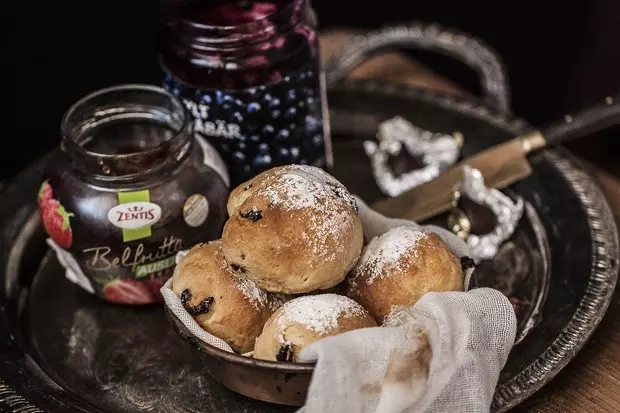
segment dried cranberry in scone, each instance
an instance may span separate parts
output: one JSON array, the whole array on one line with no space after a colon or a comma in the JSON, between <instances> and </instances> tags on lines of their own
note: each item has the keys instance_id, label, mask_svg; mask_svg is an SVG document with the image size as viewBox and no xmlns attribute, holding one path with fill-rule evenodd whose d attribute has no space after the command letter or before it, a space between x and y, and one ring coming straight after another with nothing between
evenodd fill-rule
<instances>
[{"instance_id":1,"label":"dried cranberry in scone","mask_svg":"<svg viewBox=\"0 0 620 413\"><path fill-rule=\"evenodd\" d=\"M250 280L238 278L235 271L226 262L221 251L221 241L194 246L178 264L172 279L172 289L179 297L186 310L204 330L225 341L237 352L246 353L253 349L255 340L260 333L266 320L283 302L282 297L262 291Z\"/></svg>"}]
</instances>

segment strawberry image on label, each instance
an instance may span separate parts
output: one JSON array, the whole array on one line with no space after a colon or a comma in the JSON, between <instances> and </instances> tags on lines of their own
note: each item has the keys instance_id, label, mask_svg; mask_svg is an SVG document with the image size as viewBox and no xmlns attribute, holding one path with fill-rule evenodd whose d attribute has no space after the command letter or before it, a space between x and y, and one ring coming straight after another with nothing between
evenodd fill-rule
<instances>
[{"instance_id":1,"label":"strawberry image on label","mask_svg":"<svg viewBox=\"0 0 620 413\"><path fill-rule=\"evenodd\" d=\"M165 276L156 277L147 279L142 282L147 285L156 301L163 302L163 297L160 290L167 281L169 277Z\"/></svg>"},{"instance_id":2,"label":"strawberry image on label","mask_svg":"<svg viewBox=\"0 0 620 413\"><path fill-rule=\"evenodd\" d=\"M72 243L72 230L70 226L70 219L73 215L72 213L68 213L58 201L52 199L46 204L46 208L42 212L43 223L47 233L61 248L68 249Z\"/></svg>"},{"instance_id":3,"label":"strawberry image on label","mask_svg":"<svg viewBox=\"0 0 620 413\"><path fill-rule=\"evenodd\" d=\"M148 304L154 301L152 292L149 287L144 283L134 279L122 278L124 279L119 278L106 283L103 289L104 298L110 301L122 304L128 304L132 305L139 304Z\"/></svg>"},{"instance_id":4,"label":"strawberry image on label","mask_svg":"<svg viewBox=\"0 0 620 413\"><path fill-rule=\"evenodd\" d=\"M40 209L42 210L44 209L46 204L52 199L52 195L53 195L51 186L46 180L41 186L38 195L38 204Z\"/></svg>"},{"instance_id":5,"label":"strawberry image on label","mask_svg":"<svg viewBox=\"0 0 620 413\"><path fill-rule=\"evenodd\" d=\"M73 235L70 223L70 218L73 217L73 213L68 212L59 201L53 198L52 188L47 181L42 184L40 189L38 199L39 209L44 226L48 235L62 248L67 249L71 247L73 240Z\"/></svg>"}]
</instances>

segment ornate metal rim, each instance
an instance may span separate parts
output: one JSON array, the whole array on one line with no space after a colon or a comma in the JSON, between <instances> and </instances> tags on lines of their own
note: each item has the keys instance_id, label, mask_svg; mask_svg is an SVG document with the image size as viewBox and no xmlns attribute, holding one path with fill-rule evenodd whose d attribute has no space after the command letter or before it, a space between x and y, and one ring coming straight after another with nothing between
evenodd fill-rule
<instances>
[{"instance_id":1,"label":"ornate metal rim","mask_svg":"<svg viewBox=\"0 0 620 413\"><path fill-rule=\"evenodd\" d=\"M384 48L398 46L402 47L427 50L453 57L463 62L474 70L478 74L482 87L483 99L489 107L497 108L504 113L509 113L509 89L506 72L503 63L494 50L482 41L468 34L445 28L436 23L413 22L407 25L390 26L364 34L355 35L344 47L341 53L331 58L326 65L326 77L328 86L336 86L349 72L362 63L372 55L379 52Z\"/></svg>"},{"instance_id":2,"label":"ornate metal rim","mask_svg":"<svg viewBox=\"0 0 620 413\"><path fill-rule=\"evenodd\" d=\"M610 208L600 190L583 170L575 167L575 161L562 156L557 151L545 151L543 156L563 174L577 195L585 210L594 242L592 250L592 268L588 285L579 305L569 322L547 350L533 363L526 367L507 383L497 388L491 408L498 412L503 412L520 403L548 382L571 361L570 354L576 354L586 343L602 319L611 301L617 281L619 268L619 240L614 218Z\"/></svg>"},{"instance_id":3,"label":"ornate metal rim","mask_svg":"<svg viewBox=\"0 0 620 413\"><path fill-rule=\"evenodd\" d=\"M0 411L15 413L45 413L44 411L34 405L28 400L19 394L0 378Z\"/></svg>"},{"instance_id":4,"label":"ornate metal rim","mask_svg":"<svg viewBox=\"0 0 620 413\"><path fill-rule=\"evenodd\" d=\"M491 410L497 412L504 412L520 403L552 379L571 360L567 356L575 353L582 348L603 317L612 297L618 276L620 247L614 219L610 209L601 191L587 174L577 166L578 162L564 150L547 150L543 154L546 160L560 170L576 193L587 214L591 234L594 240L592 271L586 292L572 318L549 348L534 362L526 367L506 384L499 386L496 390ZM509 114L503 114L454 95L377 81L352 81L338 85L337 90L376 91L389 95L408 96L468 115L482 120L514 134L521 133L527 129L527 123ZM26 399L0 378L0 411L16 413L42 413L45 412Z\"/></svg>"},{"instance_id":5,"label":"ornate metal rim","mask_svg":"<svg viewBox=\"0 0 620 413\"><path fill-rule=\"evenodd\" d=\"M575 354L583 347L602 319L611 301L618 277L620 249L618 235L613 215L609 206L601 191L579 164L573 155L562 149L550 149L543 152L544 158L561 172L577 195L585 210L594 244L592 250L592 267L589 282L578 308L562 331L547 350L542 353L536 361L523 369L507 383L497 386L491 408L495 412L504 412L516 406L542 387L570 362L569 354ZM378 91L390 95L407 96L438 105L482 120L516 135L528 130L528 124L510 114L502 113L474 103L455 95L378 81L350 81L338 86L338 89L351 90L369 90Z\"/></svg>"}]
</instances>

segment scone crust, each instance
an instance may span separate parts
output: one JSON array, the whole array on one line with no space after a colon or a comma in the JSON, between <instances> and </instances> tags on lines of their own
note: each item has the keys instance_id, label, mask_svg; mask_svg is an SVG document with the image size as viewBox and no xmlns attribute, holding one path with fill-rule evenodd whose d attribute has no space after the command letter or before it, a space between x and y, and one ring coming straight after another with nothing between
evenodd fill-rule
<instances>
[{"instance_id":1,"label":"scone crust","mask_svg":"<svg viewBox=\"0 0 620 413\"><path fill-rule=\"evenodd\" d=\"M257 339L253 355L254 358L266 360L296 362L299 354L303 348L323 338L362 328L376 327L377 323L374 319L362 306L344 296L333 294L326 294L332 299L336 298L348 306L349 310L345 311L334 317L336 321L334 325L318 330L311 328L311 323L300 323L293 317L287 316L287 309L299 303L295 300L313 300L320 296L309 296L299 297L286 303L275 312L266 323L262 333ZM289 360L283 360L285 351L282 346L287 347ZM313 305L311 301L305 305ZM278 354L282 355L279 360Z\"/></svg>"},{"instance_id":2,"label":"scone crust","mask_svg":"<svg viewBox=\"0 0 620 413\"><path fill-rule=\"evenodd\" d=\"M172 289L180 298L186 289L192 297L188 301L189 306L194 308L209 297L214 298L207 313L194 316L198 324L206 331L224 340L236 351L240 353L245 353L252 350L256 338L261 332L265 322L270 316L278 305L278 297L274 297L259 288L248 280L240 279L235 276L226 261L221 250L221 242L218 240L207 244L201 244L194 247L188 253L178 264L175 269L172 280Z\"/></svg>"},{"instance_id":3,"label":"scone crust","mask_svg":"<svg viewBox=\"0 0 620 413\"><path fill-rule=\"evenodd\" d=\"M362 252L362 257L348 279L347 295L365 307L380 325L395 306L412 306L424 295L429 292L463 291L463 274L459 260L449 249L437 234L428 231L418 243L392 263L387 262L377 267L376 261L366 255L366 250Z\"/></svg>"},{"instance_id":4,"label":"scone crust","mask_svg":"<svg viewBox=\"0 0 620 413\"><path fill-rule=\"evenodd\" d=\"M362 225L357 213L355 201L340 183L318 168L292 165L269 170L235 189L229 199L229 209L232 213L223 230L222 241L224 255L237 276L253 280L262 288L268 291L290 294L299 294L332 288L344 280L359 258L363 243ZM291 195L290 189L308 188L308 192L295 193Z\"/></svg>"}]
</instances>

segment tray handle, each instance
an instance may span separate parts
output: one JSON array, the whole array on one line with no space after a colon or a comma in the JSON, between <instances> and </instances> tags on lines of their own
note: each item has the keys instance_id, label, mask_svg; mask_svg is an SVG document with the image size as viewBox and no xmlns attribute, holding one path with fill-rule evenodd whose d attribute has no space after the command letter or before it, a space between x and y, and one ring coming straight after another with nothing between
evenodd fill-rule
<instances>
[{"instance_id":1,"label":"tray handle","mask_svg":"<svg viewBox=\"0 0 620 413\"><path fill-rule=\"evenodd\" d=\"M450 29L445 29L437 24L414 23L406 26L391 26L379 30L356 36L336 55L327 62L326 69L326 81L329 88L344 79L350 72L365 61L387 49L396 47L425 50L434 52L458 59L474 70L479 76L482 88L482 98L487 105L506 113L510 112L509 101L509 88L503 63L496 53L487 45L467 34Z\"/></svg>"}]
</instances>

